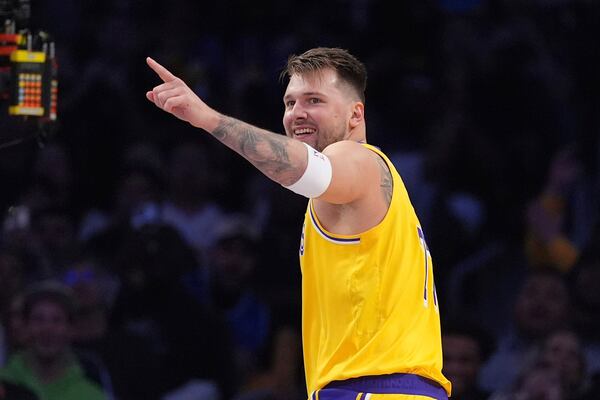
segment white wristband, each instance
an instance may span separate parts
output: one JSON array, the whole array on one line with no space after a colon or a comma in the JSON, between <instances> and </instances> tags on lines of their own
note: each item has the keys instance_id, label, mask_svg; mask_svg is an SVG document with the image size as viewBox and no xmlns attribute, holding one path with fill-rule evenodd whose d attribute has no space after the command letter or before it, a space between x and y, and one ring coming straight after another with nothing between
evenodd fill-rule
<instances>
[{"instance_id":1,"label":"white wristband","mask_svg":"<svg viewBox=\"0 0 600 400\"><path fill-rule=\"evenodd\" d=\"M328 157L305 143L308 157L307 166L303 174L298 181L291 185L284 187L296 193L304 196L308 198L316 198L322 195L328 188L332 177L332 170L331 163Z\"/></svg>"}]
</instances>

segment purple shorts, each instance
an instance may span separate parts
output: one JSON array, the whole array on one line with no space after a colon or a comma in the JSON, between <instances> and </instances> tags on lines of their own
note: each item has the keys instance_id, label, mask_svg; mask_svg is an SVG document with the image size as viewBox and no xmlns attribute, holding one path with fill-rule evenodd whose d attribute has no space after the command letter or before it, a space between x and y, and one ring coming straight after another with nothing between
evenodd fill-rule
<instances>
[{"instance_id":1,"label":"purple shorts","mask_svg":"<svg viewBox=\"0 0 600 400\"><path fill-rule=\"evenodd\" d=\"M449 400L446 391L438 384L434 381L414 374L397 373L395 374L363 377L331 382L322 389L312 394L311 400L323 400L356 400L358 393L373 394L401 394L427 396L433 399L440 400Z\"/></svg>"}]
</instances>

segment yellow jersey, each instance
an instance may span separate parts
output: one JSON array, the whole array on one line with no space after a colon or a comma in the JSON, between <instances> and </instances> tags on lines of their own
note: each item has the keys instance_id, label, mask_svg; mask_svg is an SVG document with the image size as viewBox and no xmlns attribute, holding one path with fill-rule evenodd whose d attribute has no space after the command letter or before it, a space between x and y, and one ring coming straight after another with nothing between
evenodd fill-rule
<instances>
[{"instance_id":1,"label":"yellow jersey","mask_svg":"<svg viewBox=\"0 0 600 400\"><path fill-rule=\"evenodd\" d=\"M310 199L306 211L300 246L300 262L302 274L302 318L303 346L307 389L309 394L333 381L357 377L397 373L411 373L436 381L450 394L451 383L442 375L442 352L439 311L434 283L432 261L421 227L401 178L389 159L376 146L363 145L378 154L387 164L393 178L393 194L387 214L378 225L358 235L341 235L329 232L321 226Z\"/></svg>"}]
</instances>

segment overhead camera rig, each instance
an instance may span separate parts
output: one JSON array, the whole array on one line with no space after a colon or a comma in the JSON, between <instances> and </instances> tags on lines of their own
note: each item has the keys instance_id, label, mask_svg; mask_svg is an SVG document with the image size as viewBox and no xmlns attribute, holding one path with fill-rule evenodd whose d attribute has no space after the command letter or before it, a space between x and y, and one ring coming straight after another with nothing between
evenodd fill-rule
<instances>
[{"instance_id":1,"label":"overhead camera rig","mask_svg":"<svg viewBox=\"0 0 600 400\"><path fill-rule=\"evenodd\" d=\"M37 122L37 132L31 137L36 137L40 142L46 138L57 119L58 81L58 68L54 41L48 33L43 31L32 32L29 28L30 10L30 0L0 0L0 35L0 113L5 113L19 121L28 121L32 119ZM0 131L0 149L21 142L28 137L18 138L9 142L2 143L5 139Z\"/></svg>"}]
</instances>

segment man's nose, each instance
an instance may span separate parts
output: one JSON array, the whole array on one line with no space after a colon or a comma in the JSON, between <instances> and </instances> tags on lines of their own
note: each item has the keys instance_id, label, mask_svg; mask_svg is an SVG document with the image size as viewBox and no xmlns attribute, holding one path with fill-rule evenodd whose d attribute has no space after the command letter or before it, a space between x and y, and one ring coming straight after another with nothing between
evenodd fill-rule
<instances>
[{"instance_id":1,"label":"man's nose","mask_svg":"<svg viewBox=\"0 0 600 400\"><path fill-rule=\"evenodd\" d=\"M301 105L300 103L296 103L293 108L292 111L292 115L294 119L306 119L308 114L307 113L306 108Z\"/></svg>"}]
</instances>

